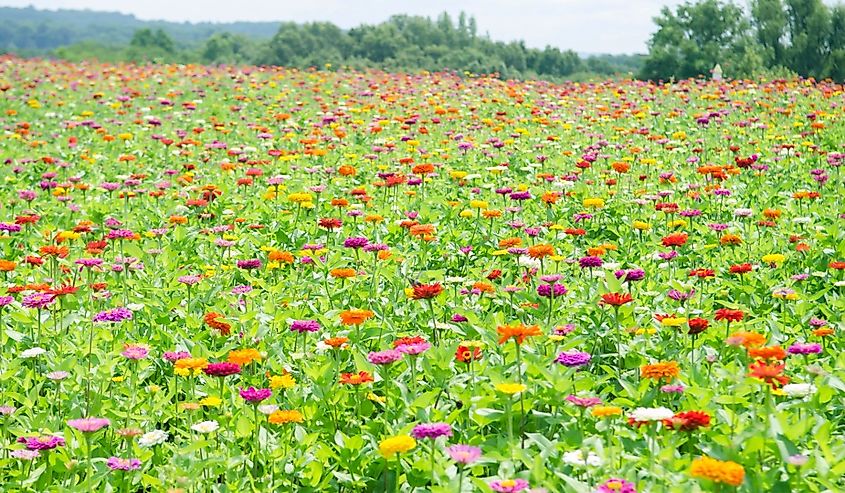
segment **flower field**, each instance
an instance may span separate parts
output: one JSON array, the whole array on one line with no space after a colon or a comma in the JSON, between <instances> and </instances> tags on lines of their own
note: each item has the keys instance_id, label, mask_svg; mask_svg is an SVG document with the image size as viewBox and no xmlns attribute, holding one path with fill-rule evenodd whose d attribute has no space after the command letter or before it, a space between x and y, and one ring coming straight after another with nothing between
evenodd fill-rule
<instances>
[{"instance_id":1,"label":"flower field","mask_svg":"<svg viewBox=\"0 0 845 493\"><path fill-rule=\"evenodd\" d=\"M815 81L623 82L551 84L454 75L157 65L109 65L0 58L0 177L0 379L0 471L6 491L678 492L845 492L845 399L842 313L845 308L845 192L839 167L845 162L845 96L841 85Z\"/></svg>"}]
</instances>

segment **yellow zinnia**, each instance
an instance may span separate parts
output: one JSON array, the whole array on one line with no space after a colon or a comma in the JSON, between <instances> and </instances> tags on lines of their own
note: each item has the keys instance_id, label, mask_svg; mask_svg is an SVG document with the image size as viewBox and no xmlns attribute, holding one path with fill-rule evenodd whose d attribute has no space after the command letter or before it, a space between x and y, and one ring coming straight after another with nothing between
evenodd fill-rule
<instances>
[{"instance_id":1,"label":"yellow zinnia","mask_svg":"<svg viewBox=\"0 0 845 493\"><path fill-rule=\"evenodd\" d=\"M392 457L398 453L404 453L416 448L416 440L408 435L399 435L397 436L390 437L381 441L379 445L379 451L383 457L388 458Z\"/></svg>"},{"instance_id":2,"label":"yellow zinnia","mask_svg":"<svg viewBox=\"0 0 845 493\"><path fill-rule=\"evenodd\" d=\"M525 391L527 387L523 384L515 383L501 383L495 385L496 390L506 394L512 395L521 392Z\"/></svg>"}]
</instances>

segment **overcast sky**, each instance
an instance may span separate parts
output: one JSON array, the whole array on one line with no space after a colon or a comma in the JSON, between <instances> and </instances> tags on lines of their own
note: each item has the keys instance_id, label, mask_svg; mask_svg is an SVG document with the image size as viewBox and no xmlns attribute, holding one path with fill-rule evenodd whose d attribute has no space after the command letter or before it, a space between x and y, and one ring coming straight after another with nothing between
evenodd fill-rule
<instances>
[{"instance_id":1,"label":"overcast sky","mask_svg":"<svg viewBox=\"0 0 845 493\"><path fill-rule=\"evenodd\" d=\"M321 20L332 22L346 29L364 23L378 23L395 14L406 13L433 17L444 11L456 15L462 10L476 17L480 34L489 33L493 39L506 41L522 39L531 47L550 45L583 53L629 53L646 51L646 41L655 27L652 20L662 6L679 4L679 0L186 0L0 0L0 5L22 7L31 5L47 9L70 8L125 12L146 20L192 21L276 21L289 20L300 22Z\"/></svg>"}]
</instances>

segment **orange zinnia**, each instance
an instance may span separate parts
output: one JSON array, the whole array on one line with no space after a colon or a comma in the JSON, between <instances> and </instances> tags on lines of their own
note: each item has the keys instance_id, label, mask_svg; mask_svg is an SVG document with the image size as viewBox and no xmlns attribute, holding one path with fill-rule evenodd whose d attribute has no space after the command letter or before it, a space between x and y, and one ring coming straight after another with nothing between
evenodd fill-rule
<instances>
[{"instance_id":1,"label":"orange zinnia","mask_svg":"<svg viewBox=\"0 0 845 493\"><path fill-rule=\"evenodd\" d=\"M412 236L426 236L434 234L434 225L428 224L419 224L410 227L409 232Z\"/></svg>"},{"instance_id":2,"label":"orange zinnia","mask_svg":"<svg viewBox=\"0 0 845 493\"><path fill-rule=\"evenodd\" d=\"M678 364L676 361L671 361L667 362L659 362L654 364L644 365L641 368L641 377L647 379L652 379L656 380L665 379L666 381L670 381L678 376L680 372Z\"/></svg>"},{"instance_id":3,"label":"orange zinnia","mask_svg":"<svg viewBox=\"0 0 845 493\"><path fill-rule=\"evenodd\" d=\"M539 244L528 247L528 255L532 258L537 259L541 259L548 256L552 256L555 254L555 250L553 246L549 244Z\"/></svg>"},{"instance_id":4,"label":"orange zinnia","mask_svg":"<svg viewBox=\"0 0 845 493\"><path fill-rule=\"evenodd\" d=\"M785 384L789 381L788 377L781 375L785 368L785 364L783 363L769 365L761 361L758 361L748 367L750 368L749 376L759 379L770 385L775 389Z\"/></svg>"},{"instance_id":5,"label":"orange zinnia","mask_svg":"<svg viewBox=\"0 0 845 493\"><path fill-rule=\"evenodd\" d=\"M347 325L359 325L364 323L367 319L371 318L375 314L371 311L367 310L355 309L347 310L340 313L339 315L342 324Z\"/></svg>"},{"instance_id":6,"label":"orange zinnia","mask_svg":"<svg viewBox=\"0 0 845 493\"><path fill-rule=\"evenodd\" d=\"M537 336L541 335L540 328L536 325L530 326L526 326L520 323L513 325L503 325L497 327L497 331L500 336L498 342L500 345L506 343L508 339L513 338L515 339L517 344L522 344L526 337L533 336Z\"/></svg>"},{"instance_id":7,"label":"orange zinnia","mask_svg":"<svg viewBox=\"0 0 845 493\"><path fill-rule=\"evenodd\" d=\"M346 337L333 337L324 340L323 342L327 345L331 347L336 349L341 348L350 340Z\"/></svg>"},{"instance_id":8,"label":"orange zinnia","mask_svg":"<svg viewBox=\"0 0 845 493\"><path fill-rule=\"evenodd\" d=\"M777 361L785 359L787 355L784 349L780 345L771 346L756 348L748 348L748 355L759 360L773 360Z\"/></svg>"},{"instance_id":9,"label":"orange zinnia","mask_svg":"<svg viewBox=\"0 0 845 493\"><path fill-rule=\"evenodd\" d=\"M507 248L520 246L522 243L522 239L517 237L508 237L510 238L505 238L499 241L498 244L499 248L505 249Z\"/></svg>"},{"instance_id":10,"label":"orange zinnia","mask_svg":"<svg viewBox=\"0 0 845 493\"><path fill-rule=\"evenodd\" d=\"M330 270L330 275L335 278L345 279L355 277L356 273L355 269L349 268L339 268Z\"/></svg>"}]
</instances>

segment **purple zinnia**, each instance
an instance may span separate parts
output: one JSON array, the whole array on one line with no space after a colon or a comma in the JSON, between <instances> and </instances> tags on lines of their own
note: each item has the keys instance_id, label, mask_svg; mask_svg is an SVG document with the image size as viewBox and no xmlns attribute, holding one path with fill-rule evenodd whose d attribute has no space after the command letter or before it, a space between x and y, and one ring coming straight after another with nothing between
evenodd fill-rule
<instances>
[{"instance_id":1,"label":"purple zinnia","mask_svg":"<svg viewBox=\"0 0 845 493\"><path fill-rule=\"evenodd\" d=\"M110 457L107 461L107 465L110 469L115 470L119 470L126 471L135 470L139 469L141 465L141 461L136 458L126 458Z\"/></svg>"},{"instance_id":2,"label":"purple zinnia","mask_svg":"<svg viewBox=\"0 0 845 493\"><path fill-rule=\"evenodd\" d=\"M94 322L106 322L117 323L126 320L132 319L132 312L128 309L123 307L120 307L109 310L103 311L95 315L93 319Z\"/></svg>"},{"instance_id":3,"label":"purple zinnia","mask_svg":"<svg viewBox=\"0 0 845 493\"><path fill-rule=\"evenodd\" d=\"M366 237L350 237L345 239L344 243L344 247L357 249L362 248L368 245L369 241Z\"/></svg>"},{"instance_id":4,"label":"purple zinnia","mask_svg":"<svg viewBox=\"0 0 845 493\"><path fill-rule=\"evenodd\" d=\"M25 444L26 448L29 450L48 450L56 448L56 447L65 445L65 441L62 437L45 435L43 436L19 437L17 442Z\"/></svg>"},{"instance_id":5,"label":"purple zinnia","mask_svg":"<svg viewBox=\"0 0 845 493\"><path fill-rule=\"evenodd\" d=\"M790 354L801 354L799 355L818 354L822 352L821 344L816 343L806 343L796 342L790 346L786 351Z\"/></svg>"},{"instance_id":6,"label":"purple zinnia","mask_svg":"<svg viewBox=\"0 0 845 493\"><path fill-rule=\"evenodd\" d=\"M568 291L566 287L562 284L556 283L552 285L546 284L542 284L537 286L537 292L539 296L546 297L561 297L565 295Z\"/></svg>"},{"instance_id":7,"label":"purple zinnia","mask_svg":"<svg viewBox=\"0 0 845 493\"><path fill-rule=\"evenodd\" d=\"M21 303L24 307L28 308L37 309L42 309L50 305L54 301L55 295L48 293L34 293L24 297Z\"/></svg>"},{"instance_id":8,"label":"purple zinnia","mask_svg":"<svg viewBox=\"0 0 845 493\"><path fill-rule=\"evenodd\" d=\"M579 264L581 268L586 268L601 267L603 263L601 258L597 256L587 256L579 259Z\"/></svg>"},{"instance_id":9,"label":"purple zinnia","mask_svg":"<svg viewBox=\"0 0 845 493\"><path fill-rule=\"evenodd\" d=\"M645 276L645 272L641 269L630 269L628 270L618 270L614 273L616 278L621 280L624 282L631 282L643 280Z\"/></svg>"},{"instance_id":10,"label":"purple zinnia","mask_svg":"<svg viewBox=\"0 0 845 493\"><path fill-rule=\"evenodd\" d=\"M565 351L560 353L554 361L566 367L577 367L585 365L589 363L591 359L590 353L574 350L572 351Z\"/></svg>"},{"instance_id":11,"label":"purple zinnia","mask_svg":"<svg viewBox=\"0 0 845 493\"><path fill-rule=\"evenodd\" d=\"M248 259L244 260L239 260L235 263L238 268L247 270L260 268L262 264L260 259Z\"/></svg>"},{"instance_id":12,"label":"purple zinnia","mask_svg":"<svg viewBox=\"0 0 845 493\"><path fill-rule=\"evenodd\" d=\"M440 422L432 423L420 424L414 427L410 434L416 439L435 439L442 436L451 437L452 435L452 428L448 423Z\"/></svg>"},{"instance_id":13,"label":"purple zinnia","mask_svg":"<svg viewBox=\"0 0 845 493\"><path fill-rule=\"evenodd\" d=\"M162 355L164 359L170 362L174 362L183 359L190 358L191 354L186 351L180 351L176 352L166 352Z\"/></svg>"},{"instance_id":14,"label":"purple zinnia","mask_svg":"<svg viewBox=\"0 0 845 493\"><path fill-rule=\"evenodd\" d=\"M257 389L253 387L248 387L250 388L240 390L240 394L243 399L251 403L256 404L268 398L272 395L272 390L268 388L261 388Z\"/></svg>"},{"instance_id":15,"label":"purple zinnia","mask_svg":"<svg viewBox=\"0 0 845 493\"><path fill-rule=\"evenodd\" d=\"M301 333L306 332L315 332L320 329L320 325L317 321L313 320L293 320L290 324L290 330Z\"/></svg>"}]
</instances>

